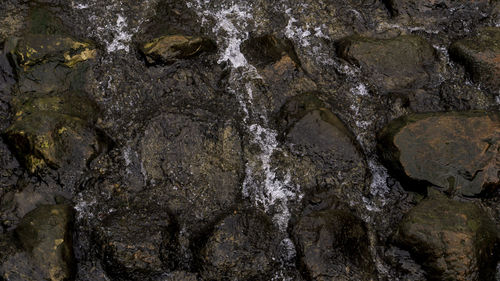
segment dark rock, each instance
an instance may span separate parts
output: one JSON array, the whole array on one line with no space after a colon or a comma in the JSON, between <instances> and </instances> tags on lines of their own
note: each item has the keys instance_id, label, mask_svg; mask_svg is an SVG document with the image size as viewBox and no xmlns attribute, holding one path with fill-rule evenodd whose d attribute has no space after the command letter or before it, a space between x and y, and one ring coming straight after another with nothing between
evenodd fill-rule
<instances>
[{"instance_id":1,"label":"dark rock","mask_svg":"<svg viewBox=\"0 0 500 281\"><path fill-rule=\"evenodd\" d=\"M8 52L9 58L14 67L18 83L17 88L22 93L47 93L60 92L68 90L77 91L81 91L85 81L85 74L88 67L88 62L93 60L97 54L95 47L89 42L78 41L70 37L62 35L28 34L21 38L9 38L6 43L5 47Z\"/></svg>"},{"instance_id":2,"label":"dark rock","mask_svg":"<svg viewBox=\"0 0 500 281\"><path fill-rule=\"evenodd\" d=\"M427 0L420 1L416 0L384 0L391 13L399 23L407 25L430 32L434 32L437 30L445 30L449 33L464 33L492 13L492 6L495 1L483 0L474 1L460 0L456 1L452 0L445 0L441 1Z\"/></svg>"},{"instance_id":3,"label":"dark rock","mask_svg":"<svg viewBox=\"0 0 500 281\"><path fill-rule=\"evenodd\" d=\"M32 173L40 171L47 166L56 169L61 167L70 166L82 169L94 157L102 151L104 147L102 139L92 127L93 122L95 122L97 109L93 104L83 97L66 93L66 96L54 96L29 99L17 108L15 121L5 132L5 138L25 167Z\"/></svg>"},{"instance_id":4,"label":"dark rock","mask_svg":"<svg viewBox=\"0 0 500 281\"><path fill-rule=\"evenodd\" d=\"M293 228L293 237L296 242L298 255L300 256L300 264L310 280L376 280L375 266L372 260L369 245L369 240L366 228L363 222L347 210L337 209L331 209L329 210L315 211L301 217Z\"/></svg>"},{"instance_id":5,"label":"dark rock","mask_svg":"<svg viewBox=\"0 0 500 281\"><path fill-rule=\"evenodd\" d=\"M425 86L432 81L433 75L436 70L436 65L437 61L433 47L425 40L417 36L400 36L390 39L379 39L356 36L350 36L339 41L338 46L338 55L349 62L360 67L362 72L369 77L370 80L384 91L391 91L405 89L418 89Z\"/></svg>"},{"instance_id":6,"label":"dark rock","mask_svg":"<svg viewBox=\"0 0 500 281\"><path fill-rule=\"evenodd\" d=\"M423 200L404 217L399 226L395 239L399 245L410 251L417 261L421 263L429 280L494 280L497 257L494 253L498 237L498 233L494 223L489 219L487 214L473 203L460 202L448 199L441 195L436 194L430 198Z\"/></svg>"},{"instance_id":7,"label":"dark rock","mask_svg":"<svg viewBox=\"0 0 500 281\"><path fill-rule=\"evenodd\" d=\"M185 59L196 55L204 51L210 50L214 48L214 43L205 38L180 35L166 35L152 40L152 41L144 44L140 46L140 50L146 58L146 60L149 64L158 63L169 64L181 59Z\"/></svg>"},{"instance_id":8,"label":"dark rock","mask_svg":"<svg viewBox=\"0 0 500 281\"><path fill-rule=\"evenodd\" d=\"M199 280L197 276L198 275L193 273L182 271L175 271L170 273L165 276L161 276L163 277L157 280L159 281L197 281Z\"/></svg>"},{"instance_id":9,"label":"dark rock","mask_svg":"<svg viewBox=\"0 0 500 281\"><path fill-rule=\"evenodd\" d=\"M90 43L77 41L73 38L57 35L29 34L20 39L16 38L9 38L10 41L6 43L8 46L12 46L11 55L16 65L27 71L32 67L43 62L43 63L54 60L69 67L73 67L80 62L95 58L97 51Z\"/></svg>"},{"instance_id":10,"label":"dark rock","mask_svg":"<svg viewBox=\"0 0 500 281\"><path fill-rule=\"evenodd\" d=\"M276 252L275 252L277 233L270 219L264 214L255 211L247 210L236 211L231 215L225 218L215 226L213 232L204 246L201 251L200 256L202 264L201 274L203 278L210 280L270 280L270 274L276 265Z\"/></svg>"},{"instance_id":11,"label":"dark rock","mask_svg":"<svg viewBox=\"0 0 500 281\"><path fill-rule=\"evenodd\" d=\"M467 70L471 75L474 81L478 83L482 83L496 94L500 88L500 28L495 28L493 27L480 30L477 35L468 37L453 43L450 47L450 55L465 66Z\"/></svg>"},{"instance_id":12,"label":"dark rock","mask_svg":"<svg viewBox=\"0 0 500 281\"><path fill-rule=\"evenodd\" d=\"M252 37L241 44L241 51L253 66L260 68L266 65L277 62L285 56L289 57L298 65L300 64L291 41L286 39L282 39L273 35L268 34L262 36Z\"/></svg>"},{"instance_id":13,"label":"dark rock","mask_svg":"<svg viewBox=\"0 0 500 281\"><path fill-rule=\"evenodd\" d=\"M300 184L302 191L307 193L317 187L332 188L339 188L363 190L366 178L368 178L367 166L364 156L354 138L342 121L329 110L324 105L314 94L304 94L291 99L283 108L279 123L284 133L284 137L291 153L295 158L291 172L296 181Z\"/></svg>"},{"instance_id":14,"label":"dark rock","mask_svg":"<svg viewBox=\"0 0 500 281\"><path fill-rule=\"evenodd\" d=\"M478 196L484 189L495 189L499 186L498 149L500 142L500 118L497 112L452 112L448 113L416 114L397 119L388 125L380 134L379 152L389 168L411 187L416 183L410 181L425 181L451 192L458 192L465 196Z\"/></svg>"},{"instance_id":15,"label":"dark rock","mask_svg":"<svg viewBox=\"0 0 500 281\"><path fill-rule=\"evenodd\" d=\"M56 281L71 280L74 275L75 264L72 245L72 224L73 212L72 208L67 205L42 205L25 216L17 227L15 231L24 252L20 252L8 257L2 266L2 276L8 280L45 280Z\"/></svg>"},{"instance_id":16,"label":"dark rock","mask_svg":"<svg viewBox=\"0 0 500 281\"><path fill-rule=\"evenodd\" d=\"M167 212L158 206L154 207L153 205L141 207L132 205L128 209L124 207L113 212L104 218L96 233L98 241L102 248L104 266L106 271L112 276L118 280L141 280L150 274L160 274L173 265L173 258L169 251L175 248L175 242L173 230L175 225Z\"/></svg>"},{"instance_id":17,"label":"dark rock","mask_svg":"<svg viewBox=\"0 0 500 281\"><path fill-rule=\"evenodd\" d=\"M203 112L201 116L192 116L177 114L163 114L152 120L146 129L142 139L141 150L142 161L146 175L156 187L150 191L151 196L157 200L161 198L177 218L182 228L186 227L192 230L198 230L217 217L225 212L235 204L240 192L240 184L243 174L243 162L241 152L240 136L230 121L220 121ZM215 120L210 122L204 120Z\"/></svg>"}]
</instances>

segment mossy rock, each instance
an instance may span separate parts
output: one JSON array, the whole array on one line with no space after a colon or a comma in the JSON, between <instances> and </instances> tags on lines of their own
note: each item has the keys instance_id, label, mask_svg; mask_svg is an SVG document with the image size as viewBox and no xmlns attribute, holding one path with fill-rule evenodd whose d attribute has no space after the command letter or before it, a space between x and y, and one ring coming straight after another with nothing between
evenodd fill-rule
<instances>
[{"instance_id":1,"label":"mossy rock","mask_svg":"<svg viewBox=\"0 0 500 281\"><path fill-rule=\"evenodd\" d=\"M494 280L497 261L496 251L498 240L498 232L495 225L484 211L473 203L460 202L449 199L435 192L431 197L422 201L405 216L401 222L395 235L395 242L405 249L409 250L412 255L425 269L429 280Z\"/></svg>"},{"instance_id":2,"label":"mossy rock","mask_svg":"<svg viewBox=\"0 0 500 281\"><path fill-rule=\"evenodd\" d=\"M195 56L202 52L212 50L215 46L211 40L202 37L198 37L181 35L167 35L153 39L149 42L143 44L139 47L141 52L145 57L148 64L170 64L178 60L185 59Z\"/></svg>"},{"instance_id":3,"label":"mossy rock","mask_svg":"<svg viewBox=\"0 0 500 281\"><path fill-rule=\"evenodd\" d=\"M106 144L102 136L92 127L97 117L97 108L86 99L66 96L53 96L31 99L18 106L14 123L4 132L6 140L18 158L31 173L39 172L48 167L56 169L70 166L82 169L92 159L103 150Z\"/></svg>"},{"instance_id":4,"label":"mossy rock","mask_svg":"<svg viewBox=\"0 0 500 281\"><path fill-rule=\"evenodd\" d=\"M464 65L472 77L475 82L480 83L489 88L496 94L500 88L500 27L492 27L482 29L474 36L467 37L454 43L450 47L450 55L456 60Z\"/></svg>"},{"instance_id":5,"label":"mossy rock","mask_svg":"<svg viewBox=\"0 0 500 281\"><path fill-rule=\"evenodd\" d=\"M32 67L39 64L55 61L68 67L72 67L79 63L96 57L97 52L95 48L91 43L87 42L78 41L70 37L58 35L32 34L28 34L21 38L12 38L6 43L9 47L12 60L15 64L27 72Z\"/></svg>"},{"instance_id":6,"label":"mossy rock","mask_svg":"<svg viewBox=\"0 0 500 281\"><path fill-rule=\"evenodd\" d=\"M459 112L415 114L396 119L380 132L378 150L389 169L406 184L408 188L425 186L422 181L439 187L451 193L456 193L466 196L478 196L484 191L498 188L500 184L498 162L500 142L500 116L498 112L470 111L472 112Z\"/></svg>"}]
</instances>

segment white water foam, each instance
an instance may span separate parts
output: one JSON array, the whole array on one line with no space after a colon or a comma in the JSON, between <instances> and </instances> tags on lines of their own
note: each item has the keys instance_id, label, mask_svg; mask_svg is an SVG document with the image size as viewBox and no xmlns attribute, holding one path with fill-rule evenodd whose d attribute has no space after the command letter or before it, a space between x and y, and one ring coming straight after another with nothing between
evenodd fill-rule
<instances>
[{"instance_id":1,"label":"white water foam","mask_svg":"<svg viewBox=\"0 0 500 281\"><path fill-rule=\"evenodd\" d=\"M141 25L148 16L145 15L153 11L151 8L156 0L148 0L142 1L140 12L134 11L128 11L125 9L133 9L128 5L124 4L121 0L78 0L71 3L76 12L81 13L77 10L83 10L88 19L87 25L87 31L89 35L96 38L106 46L106 52L111 53L122 51L128 53L130 50L130 45L133 35L138 32ZM127 13L133 15L136 26L129 26L130 19L127 17Z\"/></svg>"},{"instance_id":2,"label":"white water foam","mask_svg":"<svg viewBox=\"0 0 500 281\"><path fill-rule=\"evenodd\" d=\"M267 212L273 209L273 219L275 223L281 230L285 231L291 215L287 205L290 199L299 197L297 193L298 188L292 185L290 173L286 173L284 180L277 176L276 170L272 165L272 156L280 150L276 131L268 127L266 114L262 113L263 110L254 104L253 87L255 80L262 79L253 65L249 64L240 49L242 42L248 39L249 35L247 30L253 21L253 15L252 6L248 4L237 4L233 2L227 5L210 6L211 2L198 0L190 3L188 7L195 9L201 18L201 23L214 22L212 32L217 35L218 45L222 47L218 63L229 62L231 67L231 76L228 91L235 94L237 98L244 116L244 120L251 143L258 146L260 150L257 160L249 159L246 168L246 176L242 187L244 196L248 197L257 205L261 207Z\"/></svg>"}]
</instances>

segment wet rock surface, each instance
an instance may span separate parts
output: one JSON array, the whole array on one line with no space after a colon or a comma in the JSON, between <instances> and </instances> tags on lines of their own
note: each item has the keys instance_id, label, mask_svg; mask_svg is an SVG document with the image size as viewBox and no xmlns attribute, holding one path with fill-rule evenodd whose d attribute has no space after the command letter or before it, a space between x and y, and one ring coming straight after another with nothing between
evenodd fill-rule
<instances>
[{"instance_id":1,"label":"wet rock surface","mask_svg":"<svg viewBox=\"0 0 500 281\"><path fill-rule=\"evenodd\" d=\"M198 37L175 35L167 35L155 39L150 42L144 44L140 48L148 63L152 64L156 62L165 64L174 62L179 59L185 59L207 50L213 49L213 44L210 40Z\"/></svg>"},{"instance_id":2,"label":"wet rock surface","mask_svg":"<svg viewBox=\"0 0 500 281\"><path fill-rule=\"evenodd\" d=\"M6 250L3 254L6 259L1 268L3 277L7 280L50 280L52 281L73 279L74 273L74 269L75 263L73 254L72 235L73 209L67 205L43 205L28 213L22 220L15 230L16 244L20 245L21 251L11 255Z\"/></svg>"},{"instance_id":3,"label":"wet rock surface","mask_svg":"<svg viewBox=\"0 0 500 281\"><path fill-rule=\"evenodd\" d=\"M422 38L415 36L403 36L390 39L379 39L353 36L340 40L338 50L339 56L360 67L362 71L367 73L372 81L384 90L389 91L395 91L403 89L416 89L430 83L433 75L436 70L436 60L434 50L431 45Z\"/></svg>"},{"instance_id":4,"label":"wet rock surface","mask_svg":"<svg viewBox=\"0 0 500 281\"><path fill-rule=\"evenodd\" d=\"M297 249L301 257L300 263L311 280L375 280L375 268L370 257L369 242L366 228L362 220L353 215L349 210L335 209L325 209L327 210L315 211L302 216L293 229L293 235L298 246Z\"/></svg>"},{"instance_id":5,"label":"wet rock surface","mask_svg":"<svg viewBox=\"0 0 500 281\"><path fill-rule=\"evenodd\" d=\"M240 137L230 121L219 120L216 124L200 120L204 113L199 116L193 116L177 114L163 114L153 120L146 129L141 148L142 161L145 174L153 181L154 188L151 193L165 200L164 204L176 215L181 226L194 231L198 230L231 208L238 200L240 192L238 188L243 172Z\"/></svg>"},{"instance_id":6,"label":"wet rock surface","mask_svg":"<svg viewBox=\"0 0 500 281\"><path fill-rule=\"evenodd\" d=\"M425 181L441 188L450 193L457 193L467 196L477 196L486 189L495 189L499 186L498 169L498 151L500 127L499 113L471 112L452 113L444 113L412 115L396 120L381 132L382 141L379 147L380 152L394 171L415 181Z\"/></svg>"},{"instance_id":7,"label":"wet rock surface","mask_svg":"<svg viewBox=\"0 0 500 281\"><path fill-rule=\"evenodd\" d=\"M325 0L232 1L172 0L8 0L0 1L0 262L1 280L274 280L498 280L497 228L499 224L498 153L499 95L497 49L500 8L499 1ZM35 232L40 234L37 239L28 238Z\"/></svg>"},{"instance_id":8,"label":"wet rock surface","mask_svg":"<svg viewBox=\"0 0 500 281\"><path fill-rule=\"evenodd\" d=\"M434 194L434 197L423 200L403 218L396 234L396 241L414 255L417 260L421 261L429 280L494 280L496 261L496 254L498 239L498 231L496 227L490 220L487 213L473 203L460 202L448 199L441 194Z\"/></svg>"},{"instance_id":9,"label":"wet rock surface","mask_svg":"<svg viewBox=\"0 0 500 281\"><path fill-rule=\"evenodd\" d=\"M276 229L273 225L271 220L262 213L245 210L241 211L234 211L234 214L230 215L214 226L214 230L201 250L202 270L202 276L209 280L243 280L266 279L270 278L273 267L277 266L276 260L277 254L277 239Z\"/></svg>"},{"instance_id":10,"label":"wet rock surface","mask_svg":"<svg viewBox=\"0 0 500 281\"><path fill-rule=\"evenodd\" d=\"M116 276L122 280L140 280L149 274L154 273L159 274L163 273L168 266L174 264L174 259L171 255L176 253L171 251L177 247L173 230L175 228L174 223L165 211L158 211L153 206L135 207L129 209L123 208L113 212L103 219L102 223L97 230L96 238L102 249L102 254L105 258L105 268L111 275Z\"/></svg>"},{"instance_id":11,"label":"wet rock surface","mask_svg":"<svg viewBox=\"0 0 500 281\"><path fill-rule=\"evenodd\" d=\"M477 82L483 83L488 88L494 90L499 88L500 68L500 28L485 28L480 30L478 35L473 37L468 37L452 44L450 48L450 53L461 63L466 67L473 79Z\"/></svg>"}]
</instances>

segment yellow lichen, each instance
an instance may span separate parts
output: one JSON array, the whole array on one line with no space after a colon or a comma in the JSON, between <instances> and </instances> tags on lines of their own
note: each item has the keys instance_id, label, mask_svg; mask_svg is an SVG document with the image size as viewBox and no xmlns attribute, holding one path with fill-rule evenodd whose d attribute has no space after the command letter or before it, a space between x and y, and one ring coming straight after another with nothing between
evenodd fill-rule
<instances>
[{"instance_id":1,"label":"yellow lichen","mask_svg":"<svg viewBox=\"0 0 500 281\"><path fill-rule=\"evenodd\" d=\"M78 63L81 62L91 59L95 58L97 52L95 49L91 49L85 48L85 50L84 50L78 54L71 56L69 52L64 53L64 57L66 61L65 65L69 67L72 67Z\"/></svg>"},{"instance_id":2,"label":"yellow lichen","mask_svg":"<svg viewBox=\"0 0 500 281\"><path fill-rule=\"evenodd\" d=\"M58 239L54 240L54 250L57 250L57 247L63 243L64 241L64 239Z\"/></svg>"},{"instance_id":3,"label":"yellow lichen","mask_svg":"<svg viewBox=\"0 0 500 281\"><path fill-rule=\"evenodd\" d=\"M63 132L67 131L67 128L65 127L63 127L59 129L58 132L60 134L65 133Z\"/></svg>"}]
</instances>

